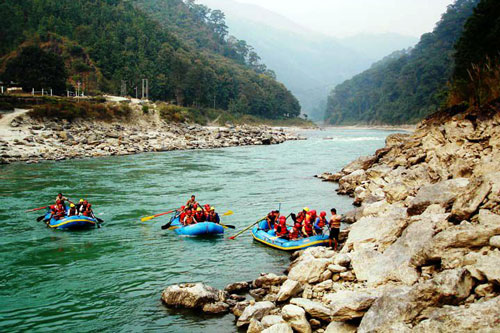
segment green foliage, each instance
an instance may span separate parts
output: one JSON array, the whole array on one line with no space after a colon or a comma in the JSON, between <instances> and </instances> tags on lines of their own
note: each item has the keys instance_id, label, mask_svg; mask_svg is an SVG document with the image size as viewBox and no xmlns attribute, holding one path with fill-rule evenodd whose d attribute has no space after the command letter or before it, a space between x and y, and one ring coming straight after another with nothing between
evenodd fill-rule
<instances>
[{"instance_id":1,"label":"green foliage","mask_svg":"<svg viewBox=\"0 0 500 333\"><path fill-rule=\"evenodd\" d=\"M143 105L142 108L142 110L144 114L148 114L149 112L149 106L147 105Z\"/></svg>"},{"instance_id":2,"label":"green foliage","mask_svg":"<svg viewBox=\"0 0 500 333\"><path fill-rule=\"evenodd\" d=\"M496 0L482 0L474 10L473 15L468 19L463 33L456 46L455 62L456 66L454 72L452 90L450 97L449 104L453 105L463 102L468 102L472 105L479 106L492 100L500 97L500 3Z\"/></svg>"},{"instance_id":3,"label":"green foliage","mask_svg":"<svg viewBox=\"0 0 500 333\"><path fill-rule=\"evenodd\" d=\"M28 112L30 116L36 119L41 119L45 118L54 119L65 119L69 121L72 121L76 119L93 119L106 121L110 121L118 119L125 119L129 117L132 109L127 105L113 105L88 102L84 101L78 103L65 100L53 100L52 102L34 106L32 111Z\"/></svg>"},{"instance_id":4,"label":"green foliage","mask_svg":"<svg viewBox=\"0 0 500 333\"><path fill-rule=\"evenodd\" d=\"M424 34L415 48L408 51L395 53L382 61L374 65L368 70L336 87L331 93L328 99L326 115L326 122L333 124L347 124L362 123L377 124L381 123L390 124L400 124L416 122L440 108L446 100L447 93L446 84L451 77L453 70L453 61L454 45L462 33L464 24L479 0L457 0L454 4L450 5L432 33Z\"/></svg>"},{"instance_id":5,"label":"green foliage","mask_svg":"<svg viewBox=\"0 0 500 333\"><path fill-rule=\"evenodd\" d=\"M58 55L54 53L44 51L36 46L29 46L22 49L18 56L7 62L6 69L2 76L3 80L7 82L11 81L20 84L25 91L29 91L33 88L38 91L52 89L57 93L61 93L65 91L66 85L66 80L67 76L63 59Z\"/></svg>"},{"instance_id":6,"label":"green foliage","mask_svg":"<svg viewBox=\"0 0 500 333\"><path fill-rule=\"evenodd\" d=\"M205 9L192 1L168 0L163 1L91 0L74 1L70 0L4 0L0 8L8 8L0 13L0 22L12 22L9 26L0 32L0 58L13 51L28 37L40 36L41 42L48 36L61 36L75 43L67 53L73 56L88 54L100 73L93 73L90 81L95 83L94 90L118 95L125 80L128 95L135 96L135 87L141 85L141 79L149 78L149 95L153 100L174 101L180 106L200 108L213 107L215 98L216 108L228 110L230 104L244 92L249 102L248 113L271 118L292 117L300 115L300 106L293 95L257 62L257 56L251 53L249 48L239 41L234 44L228 37L222 12ZM76 80L85 80L90 75L86 72L89 61L82 58L82 62L76 62L69 68L71 85ZM133 6L134 4L146 11L165 24L161 25Z\"/></svg>"}]
</instances>

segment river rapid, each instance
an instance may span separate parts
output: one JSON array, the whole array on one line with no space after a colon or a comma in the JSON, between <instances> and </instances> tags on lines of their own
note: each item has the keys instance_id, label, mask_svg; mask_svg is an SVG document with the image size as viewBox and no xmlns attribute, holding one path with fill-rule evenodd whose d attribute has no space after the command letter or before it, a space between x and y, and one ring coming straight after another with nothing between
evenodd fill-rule
<instances>
[{"instance_id":1,"label":"river rapid","mask_svg":"<svg viewBox=\"0 0 500 333\"><path fill-rule=\"evenodd\" d=\"M340 214L352 209L350 198L336 195L335 185L317 180L313 175L329 171L337 171L357 157L370 154L384 146L385 137L393 131L329 129L325 131L303 131L308 141L291 141L280 145L237 147L223 149L151 153L129 156L41 163L33 165L15 164L0 167L0 331L133 332L155 331L172 332L235 332L232 313L220 318L166 309L160 302L161 291L168 285L183 282L204 282L220 289L230 282L253 280L261 272L281 273L289 262L289 255L253 242L249 231L235 240L226 239L236 232L229 229L224 237L209 239L183 238L160 228L169 218L163 217L142 223L139 218L181 206L193 193L201 203L211 203L221 214L230 209L235 213L223 219L223 223L236 225L239 230L281 205L282 212L287 213L308 206L319 211L336 207ZM106 221L102 228L88 231L68 232L47 229L43 223L35 220L40 213L24 213L28 209L51 204L59 191L75 201L86 197L92 204L97 216Z\"/></svg>"}]
</instances>

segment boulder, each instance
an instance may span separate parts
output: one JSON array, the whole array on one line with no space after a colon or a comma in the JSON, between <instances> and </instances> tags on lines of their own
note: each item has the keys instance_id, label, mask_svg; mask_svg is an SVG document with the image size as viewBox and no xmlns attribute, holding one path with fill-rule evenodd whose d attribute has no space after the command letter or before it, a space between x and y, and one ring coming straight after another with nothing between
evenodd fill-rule
<instances>
[{"instance_id":1,"label":"boulder","mask_svg":"<svg viewBox=\"0 0 500 333\"><path fill-rule=\"evenodd\" d=\"M283 318L286 322L290 324L294 331L301 333L311 333L312 331L311 327L309 323L306 318L305 310L295 305L289 304L284 306L282 310L282 314Z\"/></svg>"},{"instance_id":2,"label":"boulder","mask_svg":"<svg viewBox=\"0 0 500 333\"><path fill-rule=\"evenodd\" d=\"M349 267L351 262L351 257L347 254L340 253L336 255L334 259L334 264L337 265L347 267Z\"/></svg>"},{"instance_id":3,"label":"boulder","mask_svg":"<svg viewBox=\"0 0 500 333\"><path fill-rule=\"evenodd\" d=\"M467 224L450 227L436 234L428 244L417 254L413 257L412 262L415 266L423 266L425 263L441 259L450 253L450 249L465 248L478 248L488 245L489 241L492 236L500 234L500 216L483 209L479 211L478 224Z\"/></svg>"},{"instance_id":4,"label":"boulder","mask_svg":"<svg viewBox=\"0 0 500 333\"><path fill-rule=\"evenodd\" d=\"M451 213L450 220L459 222L464 220L468 220L478 209L479 206L487 196L491 189L491 184L487 181L485 181L482 177L478 177L471 180L469 185L458 197L455 201L452 207Z\"/></svg>"},{"instance_id":5,"label":"boulder","mask_svg":"<svg viewBox=\"0 0 500 333\"><path fill-rule=\"evenodd\" d=\"M496 250L490 252L486 254L478 253L470 253L465 256L464 263L468 265L466 267L471 273L476 278L481 281L485 280L500 285L500 250Z\"/></svg>"},{"instance_id":6,"label":"boulder","mask_svg":"<svg viewBox=\"0 0 500 333\"><path fill-rule=\"evenodd\" d=\"M364 243L374 243L381 250L385 249L395 241L401 234L404 229L407 225L406 214L402 208L395 208L391 213L385 216L377 217L364 217L354 224L352 226L343 251L344 252L354 248L355 249L360 245Z\"/></svg>"},{"instance_id":7,"label":"boulder","mask_svg":"<svg viewBox=\"0 0 500 333\"><path fill-rule=\"evenodd\" d=\"M489 241L489 245L496 248L500 248L500 236L494 236L492 237L491 237Z\"/></svg>"},{"instance_id":8,"label":"boulder","mask_svg":"<svg viewBox=\"0 0 500 333\"><path fill-rule=\"evenodd\" d=\"M415 218L411 220L409 225L395 243L389 246L383 253L367 248L352 253L352 266L358 280L367 281L369 285L376 286L391 281L398 281L410 285L414 284L419 278L417 267L412 264L412 258L428 245L435 233L436 226L445 222L449 214L424 214L419 218Z\"/></svg>"},{"instance_id":9,"label":"boulder","mask_svg":"<svg viewBox=\"0 0 500 333\"><path fill-rule=\"evenodd\" d=\"M337 190L338 193L343 194L353 194L355 189L364 181L366 180L366 174L364 170L357 170L343 177L339 180L339 187Z\"/></svg>"},{"instance_id":10,"label":"boulder","mask_svg":"<svg viewBox=\"0 0 500 333\"><path fill-rule=\"evenodd\" d=\"M296 295L300 292L302 291L302 287L300 283L294 280L288 279L282 284L282 285L279 292L278 291L277 300L279 302L283 302Z\"/></svg>"},{"instance_id":11,"label":"boulder","mask_svg":"<svg viewBox=\"0 0 500 333\"><path fill-rule=\"evenodd\" d=\"M237 327L241 327L249 324L251 319L255 319L260 321L263 317L267 315L272 310L276 307L272 302L266 301L262 302L258 302L252 305L247 306L240 316L237 321Z\"/></svg>"},{"instance_id":12,"label":"boulder","mask_svg":"<svg viewBox=\"0 0 500 333\"><path fill-rule=\"evenodd\" d=\"M346 174L347 175L352 173L358 170L366 170L373 166L373 164L377 161L377 157L375 156L362 156L350 163L342 169L342 173Z\"/></svg>"},{"instance_id":13,"label":"boulder","mask_svg":"<svg viewBox=\"0 0 500 333\"><path fill-rule=\"evenodd\" d=\"M339 273L347 271L347 269L346 267L334 264L328 266L328 270L329 270L333 273Z\"/></svg>"},{"instance_id":14,"label":"boulder","mask_svg":"<svg viewBox=\"0 0 500 333\"><path fill-rule=\"evenodd\" d=\"M395 183L391 183L384 187L385 196L388 203L393 203L405 200L408 196L412 194L412 189L402 182L393 182Z\"/></svg>"},{"instance_id":15,"label":"boulder","mask_svg":"<svg viewBox=\"0 0 500 333\"><path fill-rule=\"evenodd\" d=\"M427 319L423 320L413 328L414 332L422 333L431 332L497 332L500 325L500 297L496 297L488 301L475 303L467 307L463 306L449 307L437 309L429 314Z\"/></svg>"},{"instance_id":16,"label":"boulder","mask_svg":"<svg viewBox=\"0 0 500 333\"><path fill-rule=\"evenodd\" d=\"M293 329L289 325L285 323L280 323L282 324L276 324L262 331L262 333L293 333Z\"/></svg>"},{"instance_id":17,"label":"boulder","mask_svg":"<svg viewBox=\"0 0 500 333\"><path fill-rule=\"evenodd\" d=\"M228 313L230 308L228 304L223 302L215 302L217 303L212 303L206 304L203 306L202 311L206 313L217 314Z\"/></svg>"},{"instance_id":18,"label":"boulder","mask_svg":"<svg viewBox=\"0 0 500 333\"><path fill-rule=\"evenodd\" d=\"M330 320L332 313L331 309L327 307L321 303L314 301L302 298L293 298L290 303L298 306L304 309L312 318L316 318L321 320L328 321Z\"/></svg>"},{"instance_id":19,"label":"boulder","mask_svg":"<svg viewBox=\"0 0 500 333\"><path fill-rule=\"evenodd\" d=\"M166 288L162 293L161 299L167 306L174 307L194 309L195 308L202 308L207 304L219 302L221 300L219 296L220 292L216 289L202 283L184 283L186 284L173 285Z\"/></svg>"},{"instance_id":20,"label":"boulder","mask_svg":"<svg viewBox=\"0 0 500 333\"><path fill-rule=\"evenodd\" d=\"M357 327L351 324L344 322L331 322L327 327L325 331L325 333L356 333L357 329Z\"/></svg>"},{"instance_id":21,"label":"boulder","mask_svg":"<svg viewBox=\"0 0 500 333\"><path fill-rule=\"evenodd\" d=\"M347 321L356 318L362 317L368 309L374 303L378 296L368 291L358 291L342 290L335 293L326 295L323 297L323 301L331 310L331 319L334 321Z\"/></svg>"},{"instance_id":22,"label":"boulder","mask_svg":"<svg viewBox=\"0 0 500 333\"><path fill-rule=\"evenodd\" d=\"M320 277L322 273L326 270L331 261L325 258L315 259L317 258L312 258L309 260L300 260L296 265L292 267L288 275L288 278L302 283L315 283L320 281Z\"/></svg>"},{"instance_id":23,"label":"boulder","mask_svg":"<svg viewBox=\"0 0 500 333\"><path fill-rule=\"evenodd\" d=\"M407 211L410 216L422 214L429 205L434 204L438 204L445 208L451 207L453 203L461 193L463 193L467 188L469 184L469 180L466 178L458 178L444 181L435 184L424 186L418 191L414 199L411 201Z\"/></svg>"},{"instance_id":24,"label":"boulder","mask_svg":"<svg viewBox=\"0 0 500 333\"><path fill-rule=\"evenodd\" d=\"M224 290L229 293L238 293L248 291L250 287L250 284L247 282L236 282L238 283L233 283L226 286Z\"/></svg>"},{"instance_id":25,"label":"boulder","mask_svg":"<svg viewBox=\"0 0 500 333\"><path fill-rule=\"evenodd\" d=\"M248 301L243 301L236 303L236 305L232 308L232 312L235 316L236 317L240 317L245 309L250 305L250 302Z\"/></svg>"},{"instance_id":26,"label":"boulder","mask_svg":"<svg viewBox=\"0 0 500 333\"><path fill-rule=\"evenodd\" d=\"M259 333L263 331L264 329L264 327L261 322L253 318L250 321L247 331L247 333Z\"/></svg>"},{"instance_id":27,"label":"boulder","mask_svg":"<svg viewBox=\"0 0 500 333\"><path fill-rule=\"evenodd\" d=\"M424 309L435 306L455 304L465 299L469 296L473 286L473 281L469 272L464 269L458 269L444 271L438 274L432 279L417 284L411 287L407 286L386 289L382 295L377 299L363 317L357 332L382 332L399 330L404 331L409 329L405 324L414 320Z\"/></svg>"},{"instance_id":28,"label":"boulder","mask_svg":"<svg viewBox=\"0 0 500 333\"><path fill-rule=\"evenodd\" d=\"M253 281L253 286L257 288L269 288L273 286L278 286L282 284L287 280L287 276L279 276L275 274L271 273L267 274L264 274L260 276L260 277Z\"/></svg>"},{"instance_id":29,"label":"boulder","mask_svg":"<svg viewBox=\"0 0 500 333\"><path fill-rule=\"evenodd\" d=\"M262 324L264 329L272 326L278 324L285 323L285 321L281 316L277 315L268 315L264 317L263 317L261 321Z\"/></svg>"}]
</instances>

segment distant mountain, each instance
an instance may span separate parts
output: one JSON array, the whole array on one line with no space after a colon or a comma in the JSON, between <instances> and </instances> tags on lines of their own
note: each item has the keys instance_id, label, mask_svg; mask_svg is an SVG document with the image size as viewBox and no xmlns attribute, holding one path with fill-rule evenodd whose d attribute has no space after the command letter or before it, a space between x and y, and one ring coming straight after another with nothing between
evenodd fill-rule
<instances>
[{"instance_id":1,"label":"distant mountain","mask_svg":"<svg viewBox=\"0 0 500 333\"><path fill-rule=\"evenodd\" d=\"M409 47L416 42L416 38L393 34L373 35L358 35L350 38L338 39L318 33L296 23L281 15L258 6L239 2L232 0L198 0L198 2L223 11L226 15L226 22L229 28L229 33L247 41L257 52L268 67L276 72L278 80L284 83L300 101L304 112L316 119L323 119L323 109L319 104L326 99L328 92L338 84L367 69L373 62L398 49Z\"/></svg>"},{"instance_id":2,"label":"distant mountain","mask_svg":"<svg viewBox=\"0 0 500 333\"><path fill-rule=\"evenodd\" d=\"M450 5L433 31L422 36L419 43L412 49L402 52L398 52L375 64L368 70L337 86L329 95L326 114L326 121L331 124L356 124L360 123L377 124L399 124L416 122L431 113L439 109L446 101L448 91L447 83L451 77L454 66L454 46L464 30L464 24L471 15L479 0L457 0L454 4Z\"/></svg>"}]
</instances>

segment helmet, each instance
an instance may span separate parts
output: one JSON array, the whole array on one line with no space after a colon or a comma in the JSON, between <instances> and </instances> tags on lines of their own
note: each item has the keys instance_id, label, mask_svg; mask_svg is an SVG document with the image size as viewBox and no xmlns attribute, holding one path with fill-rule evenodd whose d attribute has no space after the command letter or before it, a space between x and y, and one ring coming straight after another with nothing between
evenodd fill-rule
<instances>
[{"instance_id":1,"label":"helmet","mask_svg":"<svg viewBox=\"0 0 500 333\"><path fill-rule=\"evenodd\" d=\"M316 215L317 214L316 210L313 210L309 213L312 215Z\"/></svg>"},{"instance_id":2,"label":"helmet","mask_svg":"<svg viewBox=\"0 0 500 333\"><path fill-rule=\"evenodd\" d=\"M85 199L83 203L86 205L88 204L88 201L86 200Z\"/></svg>"},{"instance_id":3,"label":"helmet","mask_svg":"<svg viewBox=\"0 0 500 333\"><path fill-rule=\"evenodd\" d=\"M72 202L70 205L71 208L74 208L75 206Z\"/></svg>"},{"instance_id":4,"label":"helmet","mask_svg":"<svg viewBox=\"0 0 500 333\"><path fill-rule=\"evenodd\" d=\"M196 210L197 212L201 212L202 210L199 206Z\"/></svg>"},{"instance_id":5,"label":"helmet","mask_svg":"<svg viewBox=\"0 0 500 333\"><path fill-rule=\"evenodd\" d=\"M84 199L80 199L79 202L82 203L84 202Z\"/></svg>"},{"instance_id":6,"label":"helmet","mask_svg":"<svg viewBox=\"0 0 500 333\"><path fill-rule=\"evenodd\" d=\"M323 210L320 214L321 217L325 217L326 216L326 212L324 211Z\"/></svg>"},{"instance_id":7,"label":"helmet","mask_svg":"<svg viewBox=\"0 0 500 333\"><path fill-rule=\"evenodd\" d=\"M280 222L285 223L286 223L286 217L285 216L281 216L279 219Z\"/></svg>"},{"instance_id":8,"label":"helmet","mask_svg":"<svg viewBox=\"0 0 500 333\"><path fill-rule=\"evenodd\" d=\"M187 211L186 209L186 214L191 214L192 211L189 209Z\"/></svg>"},{"instance_id":9,"label":"helmet","mask_svg":"<svg viewBox=\"0 0 500 333\"><path fill-rule=\"evenodd\" d=\"M88 208L89 208L93 205L90 204L88 204Z\"/></svg>"},{"instance_id":10,"label":"helmet","mask_svg":"<svg viewBox=\"0 0 500 333\"><path fill-rule=\"evenodd\" d=\"M306 212L309 212L311 210L307 207L306 207L302 209Z\"/></svg>"},{"instance_id":11,"label":"helmet","mask_svg":"<svg viewBox=\"0 0 500 333\"><path fill-rule=\"evenodd\" d=\"M211 206L213 207L210 207L211 212L212 211L215 211L215 207Z\"/></svg>"},{"instance_id":12,"label":"helmet","mask_svg":"<svg viewBox=\"0 0 500 333\"><path fill-rule=\"evenodd\" d=\"M61 204L61 200L56 200L56 204L58 205Z\"/></svg>"},{"instance_id":13,"label":"helmet","mask_svg":"<svg viewBox=\"0 0 500 333\"><path fill-rule=\"evenodd\" d=\"M209 204L205 204L204 207L205 208L210 208L210 205Z\"/></svg>"},{"instance_id":14,"label":"helmet","mask_svg":"<svg viewBox=\"0 0 500 333\"><path fill-rule=\"evenodd\" d=\"M184 210L186 207L185 206L181 206L181 210Z\"/></svg>"}]
</instances>

